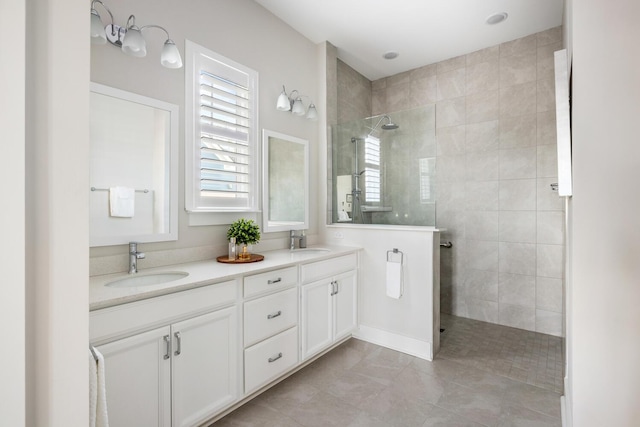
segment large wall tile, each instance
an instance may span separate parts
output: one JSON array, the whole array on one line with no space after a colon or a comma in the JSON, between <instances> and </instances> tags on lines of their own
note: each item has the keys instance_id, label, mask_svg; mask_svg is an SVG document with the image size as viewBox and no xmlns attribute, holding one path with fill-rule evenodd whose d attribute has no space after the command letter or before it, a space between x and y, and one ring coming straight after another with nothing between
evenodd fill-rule
<instances>
[{"instance_id":1,"label":"large wall tile","mask_svg":"<svg viewBox=\"0 0 640 427\"><path fill-rule=\"evenodd\" d=\"M480 63L484 62L493 61L498 61L500 52L499 46L493 46L487 48L470 53L466 55L466 63L467 67Z\"/></svg>"},{"instance_id":2,"label":"large wall tile","mask_svg":"<svg viewBox=\"0 0 640 427\"><path fill-rule=\"evenodd\" d=\"M557 143L556 129L557 131L556 122L555 110L551 110L546 112L541 112L537 114L537 145L550 145L548 144L556 145Z\"/></svg>"},{"instance_id":3,"label":"large wall tile","mask_svg":"<svg viewBox=\"0 0 640 427\"><path fill-rule=\"evenodd\" d=\"M557 145L541 145L537 147L537 178L550 177L554 177L558 175L557 162Z\"/></svg>"},{"instance_id":4,"label":"large wall tile","mask_svg":"<svg viewBox=\"0 0 640 427\"><path fill-rule=\"evenodd\" d=\"M436 177L437 182L458 181L465 181L465 164L466 160L464 155L459 156L441 156L436 159L437 176Z\"/></svg>"},{"instance_id":5,"label":"large wall tile","mask_svg":"<svg viewBox=\"0 0 640 427\"><path fill-rule=\"evenodd\" d=\"M499 217L499 241L505 242L536 243L536 211L501 211Z\"/></svg>"},{"instance_id":6,"label":"large wall tile","mask_svg":"<svg viewBox=\"0 0 640 427\"><path fill-rule=\"evenodd\" d=\"M461 155L465 153L466 149L465 145L466 135L466 125L461 125L459 126L454 126L450 127L438 128L436 133L437 139L437 155L442 156Z\"/></svg>"},{"instance_id":7,"label":"large wall tile","mask_svg":"<svg viewBox=\"0 0 640 427\"><path fill-rule=\"evenodd\" d=\"M499 153L496 149L495 151L471 153L466 153L466 181L482 181L497 180L499 177Z\"/></svg>"},{"instance_id":8,"label":"large wall tile","mask_svg":"<svg viewBox=\"0 0 640 427\"><path fill-rule=\"evenodd\" d=\"M530 211L536 209L536 179L521 179L519 180L504 180L500 181L499 202L500 210L525 210Z\"/></svg>"},{"instance_id":9,"label":"large wall tile","mask_svg":"<svg viewBox=\"0 0 640 427\"><path fill-rule=\"evenodd\" d=\"M406 101L409 97L410 89L410 84L408 81L405 83L400 83L393 86L389 86L385 89L386 93L386 101L388 110L386 113L394 111L399 111L403 109Z\"/></svg>"},{"instance_id":10,"label":"large wall tile","mask_svg":"<svg viewBox=\"0 0 640 427\"><path fill-rule=\"evenodd\" d=\"M560 245L564 244L564 211L539 211L537 214L537 243L546 244L553 244Z\"/></svg>"},{"instance_id":11,"label":"large wall tile","mask_svg":"<svg viewBox=\"0 0 640 427\"><path fill-rule=\"evenodd\" d=\"M563 280L558 278L536 277L536 308L559 313L563 313Z\"/></svg>"},{"instance_id":12,"label":"large wall tile","mask_svg":"<svg viewBox=\"0 0 640 427\"><path fill-rule=\"evenodd\" d=\"M524 53L534 51L537 47L537 37L535 33L531 35L527 36L507 42L500 44L500 57L513 55L519 53Z\"/></svg>"},{"instance_id":13,"label":"large wall tile","mask_svg":"<svg viewBox=\"0 0 640 427\"><path fill-rule=\"evenodd\" d=\"M468 270L466 275L465 282L466 293L468 298L498 302L498 272L492 271L472 270Z\"/></svg>"},{"instance_id":14,"label":"large wall tile","mask_svg":"<svg viewBox=\"0 0 640 427\"><path fill-rule=\"evenodd\" d=\"M535 325L536 317L535 308L527 307L518 305L504 304L500 304L499 309L499 323L503 325L532 331L535 330Z\"/></svg>"},{"instance_id":15,"label":"large wall tile","mask_svg":"<svg viewBox=\"0 0 640 427\"><path fill-rule=\"evenodd\" d=\"M466 124L496 120L499 118L500 108L500 98L499 93L498 90L478 93L466 97Z\"/></svg>"},{"instance_id":16,"label":"large wall tile","mask_svg":"<svg viewBox=\"0 0 640 427\"><path fill-rule=\"evenodd\" d=\"M437 101L437 77L434 75L430 75L424 77L411 79L410 84L410 107L414 108L426 105L433 104Z\"/></svg>"},{"instance_id":17,"label":"large wall tile","mask_svg":"<svg viewBox=\"0 0 640 427\"><path fill-rule=\"evenodd\" d=\"M436 189L436 200L438 212L445 211L461 211L465 210L465 201L466 203L465 190L466 186L464 182L442 182L437 184Z\"/></svg>"},{"instance_id":18,"label":"large wall tile","mask_svg":"<svg viewBox=\"0 0 640 427\"><path fill-rule=\"evenodd\" d=\"M437 63L437 72L438 74L457 69L466 67L466 55L451 58Z\"/></svg>"},{"instance_id":19,"label":"large wall tile","mask_svg":"<svg viewBox=\"0 0 640 427\"><path fill-rule=\"evenodd\" d=\"M470 124L466 126L466 147L465 151L468 153L472 152L497 150L499 146L499 120L493 120L495 121L482 122Z\"/></svg>"},{"instance_id":20,"label":"large wall tile","mask_svg":"<svg viewBox=\"0 0 640 427\"><path fill-rule=\"evenodd\" d=\"M537 83L536 81L527 83L500 89L500 114L501 118L506 117L511 117L530 114L535 114L537 111L536 95L537 91Z\"/></svg>"},{"instance_id":21,"label":"large wall tile","mask_svg":"<svg viewBox=\"0 0 640 427\"><path fill-rule=\"evenodd\" d=\"M561 42L562 40L562 27L558 26L542 32L536 33L537 43L538 46L542 46L554 43Z\"/></svg>"},{"instance_id":22,"label":"large wall tile","mask_svg":"<svg viewBox=\"0 0 640 427\"><path fill-rule=\"evenodd\" d=\"M547 77L537 81L537 112L552 111L555 109L555 81L554 77Z\"/></svg>"},{"instance_id":23,"label":"large wall tile","mask_svg":"<svg viewBox=\"0 0 640 427\"><path fill-rule=\"evenodd\" d=\"M412 72L409 71L405 72L393 75L386 78L386 87L388 88L392 86L401 85L405 85L409 83L411 77L411 73Z\"/></svg>"},{"instance_id":24,"label":"large wall tile","mask_svg":"<svg viewBox=\"0 0 640 427\"><path fill-rule=\"evenodd\" d=\"M483 62L468 66L466 73L466 94L468 95L482 92L493 91L499 89L499 63L496 59L492 61Z\"/></svg>"},{"instance_id":25,"label":"large wall tile","mask_svg":"<svg viewBox=\"0 0 640 427\"><path fill-rule=\"evenodd\" d=\"M467 314L469 318L481 321L493 323L499 323L499 304L496 302L473 299L467 299Z\"/></svg>"},{"instance_id":26,"label":"large wall tile","mask_svg":"<svg viewBox=\"0 0 640 427\"><path fill-rule=\"evenodd\" d=\"M496 181L475 181L466 182L465 198L466 202L465 207L468 210L477 211L481 210L496 211L499 209L499 181L495 180Z\"/></svg>"},{"instance_id":27,"label":"large wall tile","mask_svg":"<svg viewBox=\"0 0 640 427\"><path fill-rule=\"evenodd\" d=\"M436 128L461 125L465 124L466 118L466 108L465 97L462 97L454 99L441 101L436 104Z\"/></svg>"},{"instance_id":28,"label":"large wall tile","mask_svg":"<svg viewBox=\"0 0 640 427\"><path fill-rule=\"evenodd\" d=\"M515 179L536 178L536 161L537 157L536 152L536 146L532 147L507 149L500 150L500 179Z\"/></svg>"},{"instance_id":29,"label":"large wall tile","mask_svg":"<svg viewBox=\"0 0 640 427\"><path fill-rule=\"evenodd\" d=\"M546 334L557 336L563 336L562 324L563 326L563 317L561 313L552 312L541 310L536 310L536 327L534 331Z\"/></svg>"},{"instance_id":30,"label":"large wall tile","mask_svg":"<svg viewBox=\"0 0 640 427\"><path fill-rule=\"evenodd\" d=\"M494 241L483 241L467 240L466 245L466 250L467 268L474 270L498 271L498 263L499 257L498 242Z\"/></svg>"},{"instance_id":31,"label":"large wall tile","mask_svg":"<svg viewBox=\"0 0 640 427\"><path fill-rule=\"evenodd\" d=\"M501 117L499 129L500 133L500 148L519 148L532 146L536 146L537 129L536 131L537 117L535 114L510 117Z\"/></svg>"},{"instance_id":32,"label":"large wall tile","mask_svg":"<svg viewBox=\"0 0 640 427\"><path fill-rule=\"evenodd\" d=\"M502 303L512 304L534 308L536 299L535 297L536 291L536 280L535 276L522 275L506 273L499 273L499 302Z\"/></svg>"},{"instance_id":33,"label":"large wall tile","mask_svg":"<svg viewBox=\"0 0 640 427\"><path fill-rule=\"evenodd\" d=\"M494 211L466 211L465 228L466 239L476 240L497 241L498 239L498 212Z\"/></svg>"},{"instance_id":34,"label":"large wall tile","mask_svg":"<svg viewBox=\"0 0 640 427\"><path fill-rule=\"evenodd\" d=\"M554 43L538 47L537 52L537 79L550 78L555 78L554 67L554 52L558 50L562 49L562 42L556 42Z\"/></svg>"},{"instance_id":35,"label":"large wall tile","mask_svg":"<svg viewBox=\"0 0 640 427\"><path fill-rule=\"evenodd\" d=\"M502 273L508 273L533 276L536 276L536 245L527 243L500 242L499 247L499 271Z\"/></svg>"},{"instance_id":36,"label":"large wall tile","mask_svg":"<svg viewBox=\"0 0 640 427\"><path fill-rule=\"evenodd\" d=\"M466 68L460 68L458 69L437 74L437 99L438 101L446 99L457 98L465 95L466 79Z\"/></svg>"},{"instance_id":37,"label":"large wall tile","mask_svg":"<svg viewBox=\"0 0 640 427\"><path fill-rule=\"evenodd\" d=\"M511 86L535 81L537 74L537 57L535 51L529 51L508 56L501 56L500 61L500 87L503 88Z\"/></svg>"},{"instance_id":38,"label":"large wall tile","mask_svg":"<svg viewBox=\"0 0 640 427\"><path fill-rule=\"evenodd\" d=\"M563 279L564 251L564 246L560 245L548 245L538 244L537 247L536 257L537 269L536 275L538 276Z\"/></svg>"}]
</instances>

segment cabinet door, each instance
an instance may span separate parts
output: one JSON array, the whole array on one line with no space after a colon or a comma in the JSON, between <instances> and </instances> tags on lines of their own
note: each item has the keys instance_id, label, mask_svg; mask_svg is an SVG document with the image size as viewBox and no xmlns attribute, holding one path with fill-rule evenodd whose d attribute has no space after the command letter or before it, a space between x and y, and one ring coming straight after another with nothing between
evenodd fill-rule
<instances>
[{"instance_id":1,"label":"cabinet door","mask_svg":"<svg viewBox=\"0 0 640 427\"><path fill-rule=\"evenodd\" d=\"M334 340L338 340L351 333L355 328L357 324L357 277L355 272L350 272L335 277L334 279L337 293L334 296Z\"/></svg>"},{"instance_id":2,"label":"cabinet door","mask_svg":"<svg viewBox=\"0 0 640 427\"><path fill-rule=\"evenodd\" d=\"M105 380L109 423L111 427L146 427L171 427L171 362L169 358L169 346L170 328L167 326L100 346L98 350L102 353L105 359Z\"/></svg>"},{"instance_id":3,"label":"cabinet door","mask_svg":"<svg viewBox=\"0 0 640 427\"><path fill-rule=\"evenodd\" d=\"M332 288L330 279L329 279L302 286L302 305L301 309L302 315L302 358L306 359L326 347L332 343L333 324L332 313Z\"/></svg>"},{"instance_id":4,"label":"cabinet door","mask_svg":"<svg viewBox=\"0 0 640 427\"><path fill-rule=\"evenodd\" d=\"M239 353L237 335L237 307L232 307L173 324L171 328L172 344L173 416L173 427L191 426L196 425L222 408L235 401L238 395L238 365Z\"/></svg>"}]
</instances>

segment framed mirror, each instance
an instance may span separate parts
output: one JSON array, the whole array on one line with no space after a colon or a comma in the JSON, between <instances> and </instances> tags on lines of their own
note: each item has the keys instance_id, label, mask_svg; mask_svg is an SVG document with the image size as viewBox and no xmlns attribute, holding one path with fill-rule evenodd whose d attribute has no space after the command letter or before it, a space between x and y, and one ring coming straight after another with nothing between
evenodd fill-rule
<instances>
[{"instance_id":1,"label":"framed mirror","mask_svg":"<svg viewBox=\"0 0 640 427\"><path fill-rule=\"evenodd\" d=\"M141 242L152 242L178 240L178 106L111 87L92 83L90 98L90 189L90 247L124 244L132 241Z\"/></svg>"},{"instance_id":2,"label":"framed mirror","mask_svg":"<svg viewBox=\"0 0 640 427\"><path fill-rule=\"evenodd\" d=\"M264 129L263 137L263 232L270 232L309 229L309 142L303 139Z\"/></svg>"}]
</instances>

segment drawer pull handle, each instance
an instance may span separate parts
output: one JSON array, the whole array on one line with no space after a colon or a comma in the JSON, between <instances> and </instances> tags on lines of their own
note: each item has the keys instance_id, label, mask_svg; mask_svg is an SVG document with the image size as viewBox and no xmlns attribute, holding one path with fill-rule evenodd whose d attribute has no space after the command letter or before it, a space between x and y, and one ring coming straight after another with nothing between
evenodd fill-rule
<instances>
[{"instance_id":1,"label":"drawer pull handle","mask_svg":"<svg viewBox=\"0 0 640 427\"><path fill-rule=\"evenodd\" d=\"M173 355L175 355L177 356L181 354L181 336L180 332L175 332L174 335L177 341L177 348Z\"/></svg>"},{"instance_id":2,"label":"drawer pull handle","mask_svg":"<svg viewBox=\"0 0 640 427\"><path fill-rule=\"evenodd\" d=\"M272 363L283 357L283 355L281 351L278 355L270 358L268 360L269 363Z\"/></svg>"},{"instance_id":3,"label":"drawer pull handle","mask_svg":"<svg viewBox=\"0 0 640 427\"><path fill-rule=\"evenodd\" d=\"M171 348L171 343L170 336L168 335L163 336L163 338L166 345L166 351L164 355L164 360L166 360L170 358Z\"/></svg>"},{"instance_id":4,"label":"drawer pull handle","mask_svg":"<svg viewBox=\"0 0 640 427\"><path fill-rule=\"evenodd\" d=\"M278 312L271 314L270 313L267 317L267 319L272 319L277 317L281 315L282 313L283 312L279 311Z\"/></svg>"},{"instance_id":5,"label":"drawer pull handle","mask_svg":"<svg viewBox=\"0 0 640 427\"><path fill-rule=\"evenodd\" d=\"M279 277L276 279L272 279L268 280L267 284L273 284L278 283L282 281L282 279L283 278Z\"/></svg>"}]
</instances>

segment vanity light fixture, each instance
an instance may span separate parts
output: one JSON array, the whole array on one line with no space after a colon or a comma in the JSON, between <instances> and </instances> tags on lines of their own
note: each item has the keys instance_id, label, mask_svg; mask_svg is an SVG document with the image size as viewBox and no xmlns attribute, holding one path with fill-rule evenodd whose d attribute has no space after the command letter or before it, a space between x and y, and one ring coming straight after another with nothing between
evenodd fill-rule
<instances>
[{"instance_id":1,"label":"vanity light fixture","mask_svg":"<svg viewBox=\"0 0 640 427\"><path fill-rule=\"evenodd\" d=\"M156 28L165 32L167 37L162 50L160 62L163 67L174 69L182 68L183 63L178 48L170 38L167 30L161 26L155 25L146 25L141 27L135 26L135 15L130 15L127 21L126 26L122 27L115 24L112 12L106 6L101 0L92 0L91 5L91 38L92 44L102 45L108 42L122 49L125 54L136 57L142 57L146 56L146 43L142 32L151 28ZM99 3L109 15L112 22L104 27L101 17L95 7Z\"/></svg>"},{"instance_id":2,"label":"vanity light fixture","mask_svg":"<svg viewBox=\"0 0 640 427\"><path fill-rule=\"evenodd\" d=\"M286 92L285 86L283 84L283 90L278 98L276 108L280 111L288 111L297 116L304 116L310 120L317 120L317 110L313 102L310 102L308 108L306 108L302 100L303 97L311 99L305 95L300 95L298 90L291 91L289 95ZM296 94L294 97L294 91Z\"/></svg>"}]
</instances>

